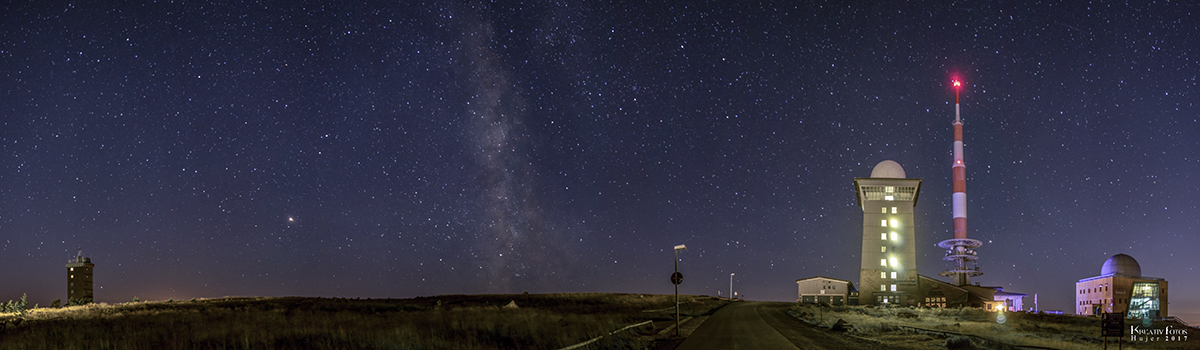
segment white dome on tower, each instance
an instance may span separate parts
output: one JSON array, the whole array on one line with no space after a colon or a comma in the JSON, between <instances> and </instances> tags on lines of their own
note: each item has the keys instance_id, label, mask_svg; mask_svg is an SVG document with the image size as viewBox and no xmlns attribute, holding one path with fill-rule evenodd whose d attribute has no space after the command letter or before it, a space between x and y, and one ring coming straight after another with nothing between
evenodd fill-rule
<instances>
[{"instance_id":1,"label":"white dome on tower","mask_svg":"<svg viewBox=\"0 0 1200 350\"><path fill-rule=\"evenodd\" d=\"M1140 265L1135 259L1128 255L1124 254L1117 254L1106 260L1102 267L1101 276L1113 274L1133 277L1137 277L1141 276L1141 270Z\"/></svg>"},{"instance_id":2,"label":"white dome on tower","mask_svg":"<svg viewBox=\"0 0 1200 350\"><path fill-rule=\"evenodd\" d=\"M906 175L901 165L894 161L890 160L884 160L876 165L873 170L870 177L873 178L906 178Z\"/></svg>"}]
</instances>

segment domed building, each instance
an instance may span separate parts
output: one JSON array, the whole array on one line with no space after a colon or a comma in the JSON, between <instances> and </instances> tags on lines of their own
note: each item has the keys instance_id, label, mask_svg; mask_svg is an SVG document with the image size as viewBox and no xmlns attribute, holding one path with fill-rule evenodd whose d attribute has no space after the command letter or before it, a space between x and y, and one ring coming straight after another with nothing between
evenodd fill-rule
<instances>
[{"instance_id":1,"label":"domed building","mask_svg":"<svg viewBox=\"0 0 1200 350\"><path fill-rule=\"evenodd\" d=\"M908 178L900 163L890 160L883 160L874 167L869 178L855 178L854 183L857 196L857 203L863 211L863 223L858 303L867 305L890 304L905 306L916 306L924 299L919 295L916 263L916 252L914 208L919 196L922 179Z\"/></svg>"},{"instance_id":2,"label":"domed building","mask_svg":"<svg viewBox=\"0 0 1200 350\"><path fill-rule=\"evenodd\" d=\"M1168 294L1168 282L1161 278L1143 276L1140 264L1131 256L1124 254L1116 254L1105 261L1098 276L1079 280L1076 284L1076 314L1092 316L1103 313L1124 312L1131 318L1159 318L1167 316Z\"/></svg>"}]
</instances>

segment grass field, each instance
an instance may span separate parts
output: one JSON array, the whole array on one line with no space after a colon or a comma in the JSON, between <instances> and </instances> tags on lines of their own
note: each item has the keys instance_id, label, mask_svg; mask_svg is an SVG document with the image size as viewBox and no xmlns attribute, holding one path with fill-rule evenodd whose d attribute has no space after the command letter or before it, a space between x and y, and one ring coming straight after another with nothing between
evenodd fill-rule
<instances>
[{"instance_id":1,"label":"grass field","mask_svg":"<svg viewBox=\"0 0 1200 350\"><path fill-rule=\"evenodd\" d=\"M602 337L586 349L630 349L671 347L670 332L656 335L673 323L672 295L573 293L569 294L454 295L405 299L257 298L238 297L184 301L159 301L33 309L24 315L0 314L0 349L297 349L320 348L355 349L557 349L598 337ZM996 321L997 313L973 309L922 309L794 305L788 312L804 322L828 328L840 319L854 326L842 335L856 344L885 344L898 349L946 348L949 340L965 340L977 348L1022 348L1095 349L1103 346L1097 318L1007 312L1004 324ZM683 316L709 315L728 301L703 296L681 296ZM1200 332L1190 328L1187 342L1124 342L1125 349L1200 349ZM609 332L646 321L657 321L614 334ZM1166 324L1157 323L1148 328L1163 328ZM504 308L512 301L518 308Z\"/></svg>"},{"instance_id":2,"label":"grass field","mask_svg":"<svg viewBox=\"0 0 1200 350\"><path fill-rule=\"evenodd\" d=\"M840 319L854 326L846 335L895 344L900 348L945 348L948 338L969 339L977 348L1011 348L1016 347L1066 349L1102 349L1104 340L1100 335L1100 322L1099 318L1012 312L1004 312L1004 323L997 322L998 313L968 308L961 309L945 308L879 308L867 306L832 306L796 305L788 313L808 323L828 328ZM1187 341L1129 342L1128 331L1123 345L1123 349L1200 349L1200 331L1192 329ZM1154 323L1149 328L1164 328L1168 323ZM1116 349L1116 337L1110 338L1110 346ZM1181 328L1178 324L1170 323L1173 328ZM1138 321L1128 320L1127 325ZM965 335L960 337L952 334Z\"/></svg>"},{"instance_id":3,"label":"grass field","mask_svg":"<svg viewBox=\"0 0 1200 350\"><path fill-rule=\"evenodd\" d=\"M315 348L362 349L556 349L605 335L589 349L620 349L645 347L647 340L642 335L653 330L650 326L610 335L612 331L647 320L665 320L667 312L642 312L672 307L673 295L573 293L569 294L474 295L455 295L406 299L242 298L98 304L60 308L38 308L19 318L16 314L0 315L0 349L292 349ZM685 314L706 314L726 303L714 298L699 296L680 296ZM503 308L512 301L518 308Z\"/></svg>"}]
</instances>

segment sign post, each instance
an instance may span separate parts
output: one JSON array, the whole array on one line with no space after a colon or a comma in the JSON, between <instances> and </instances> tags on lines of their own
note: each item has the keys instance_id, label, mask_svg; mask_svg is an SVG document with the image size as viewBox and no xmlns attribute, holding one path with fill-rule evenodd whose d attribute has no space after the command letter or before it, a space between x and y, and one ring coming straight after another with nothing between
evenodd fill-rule
<instances>
[{"instance_id":1,"label":"sign post","mask_svg":"<svg viewBox=\"0 0 1200 350\"><path fill-rule=\"evenodd\" d=\"M1123 336L1125 312L1117 312L1115 313L1102 313L1102 337L1104 337L1104 346L1106 350L1107 348L1108 337L1118 337L1118 349L1121 349Z\"/></svg>"},{"instance_id":2,"label":"sign post","mask_svg":"<svg viewBox=\"0 0 1200 350\"><path fill-rule=\"evenodd\" d=\"M678 252L681 250L686 250L686 245L676 245L674 249L675 258L674 262L675 272L671 276L671 281L675 287L675 308L676 313L675 317L676 323L676 336L678 337L680 333L679 327L680 317L678 295L678 285L682 283L683 276L678 270Z\"/></svg>"}]
</instances>

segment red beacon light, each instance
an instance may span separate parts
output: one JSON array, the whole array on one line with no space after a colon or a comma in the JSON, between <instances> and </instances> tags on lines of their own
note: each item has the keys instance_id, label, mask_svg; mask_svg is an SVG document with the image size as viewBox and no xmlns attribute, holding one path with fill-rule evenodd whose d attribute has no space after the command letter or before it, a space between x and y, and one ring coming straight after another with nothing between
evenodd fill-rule
<instances>
[{"instance_id":1,"label":"red beacon light","mask_svg":"<svg viewBox=\"0 0 1200 350\"><path fill-rule=\"evenodd\" d=\"M952 79L952 84L955 89L955 103L958 104L959 102L959 91L961 87L961 81L954 79L953 81Z\"/></svg>"}]
</instances>

